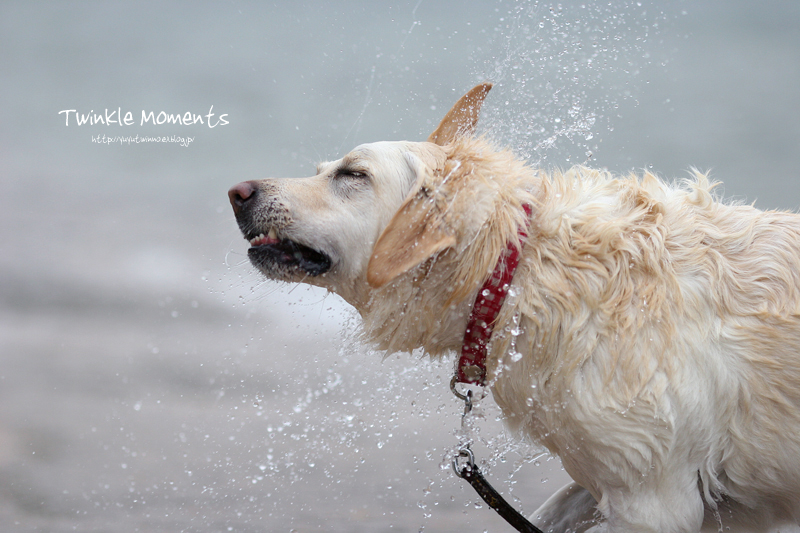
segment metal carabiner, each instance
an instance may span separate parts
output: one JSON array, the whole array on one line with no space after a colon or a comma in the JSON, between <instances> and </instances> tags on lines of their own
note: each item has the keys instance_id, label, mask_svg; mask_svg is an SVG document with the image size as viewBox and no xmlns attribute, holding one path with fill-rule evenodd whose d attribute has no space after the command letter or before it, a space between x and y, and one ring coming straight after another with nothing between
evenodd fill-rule
<instances>
[{"instance_id":1,"label":"metal carabiner","mask_svg":"<svg viewBox=\"0 0 800 533\"><path fill-rule=\"evenodd\" d=\"M454 395L465 403L464 415L462 415L462 419L468 415L471 411L473 406L472 397L472 390L467 390L466 394L460 393L456 387L457 383L457 379L454 375L450 383L450 388Z\"/></svg>"},{"instance_id":2,"label":"metal carabiner","mask_svg":"<svg viewBox=\"0 0 800 533\"><path fill-rule=\"evenodd\" d=\"M465 446L464 448L460 449L458 453L453 456L452 463L453 470L458 477L464 479L464 471L474 471L475 469L474 455L469 446ZM464 469L459 468L459 457L466 457L467 459Z\"/></svg>"},{"instance_id":3,"label":"metal carabiner","mask_svg":"<svg viewBox=\"0 0 800 533\"><path fill-rule=\"evenodd\" d=\"M454 375L451 380L450 383L450 388L454 395L463 401L466 401L467 397L466 395L462 394L457 390L456 386L458 382L457 380L457 376Z\"/></svg>"}]
</instances>

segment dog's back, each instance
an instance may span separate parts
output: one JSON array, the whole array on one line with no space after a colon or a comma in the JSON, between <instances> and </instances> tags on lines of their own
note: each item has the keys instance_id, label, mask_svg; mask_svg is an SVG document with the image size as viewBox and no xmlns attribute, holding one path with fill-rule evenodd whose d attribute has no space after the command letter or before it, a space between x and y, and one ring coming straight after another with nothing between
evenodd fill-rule
<instances>
[{"instance_id":1,"label":"dog's back","mask_svg":"<svg viewBox=\"0 0 800 533\"><path fill-rule=\"evenodd\" d=\"M695 324L705 324L707 329L696 331L705 338L706 352L694 353L698 371L706 369L709 391L695 393L699 405L716 392L718 404L708 414L708 424L718 428L713 438L718 444L709 449L707 483L717 489L713 476L716 472L722 491L752 508L771 507L785 515L795 513L800 492L800 303L800 215L782 212L762 212L752 207L723 205L699 193L693 228L687 225L680 234L685 236L673 252L675 268L681 282L681 291L688 304L685 327Z\"/></svg>"},{"instance_id":2,"label":"dog's back","mask_svg":"<svg viewBox=\"0 0 800 533\"><path fill-rule=\"evenodd\" d=\"M654 177L615 179L601 172L576 167L564 175L543 176L541 203L515 284L522 286L523 298L503 311L499 323L519 316L525 332L516 342L516 350L532 354L528 360L514 363L504 359L511 339L497 342L496 397L513 424L561 455L569 474L600 497L600 507L612 505L614 496L597 480L628 486L631 491L656 479L655 493L669 494L669 483L695 484L698 471L708 502L722 495L783 518L794 518L800 492L800 312L800 215L780 212L762 212L750 206L727 205L714 199L704 175L682 186L666 185ZM533 376L531 397L518 393ZM685 473L671 482L677 469Z\"/></svg>"}]
</instances>

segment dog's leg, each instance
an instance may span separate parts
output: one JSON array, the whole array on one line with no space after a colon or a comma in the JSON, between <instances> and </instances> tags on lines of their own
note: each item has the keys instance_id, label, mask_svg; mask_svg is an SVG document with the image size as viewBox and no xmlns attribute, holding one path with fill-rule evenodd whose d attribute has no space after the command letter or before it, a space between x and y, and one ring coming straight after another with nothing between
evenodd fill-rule
<instances>
[{"instance_id":1,"label":"dog's leg","mask_svg":"<svg viewBox=\"0 0 800 533\"><path fill-rule=\"evenodd\" d=\"M602 498L598 504L598 508L606 518L605 527L599 526L589 531L606 531L616 533L697 533L701 531L704 515L704 505L701 493L697 488L697 470L674 468L665 470L658 475L649 476L640 483L624 487L606 487Z\"/></svg>"},{"instance_id":2,"label":"dog's leg","mask_svg":"<svg viewBox=\"0 0 800 533\"><path fill-rule=\"evenodd\" d=\"M601 517L596 508L596 502L589 492L574 482L566 485L553 494L530 518L531 522L545 532L583 533L589 528L598 524Z\"/></svg>"},{"instance_id":3,"label":"dog's leg","mask_svg":"<svg viewBox=\"0 0 800 533\"><path fill-rule=\"evenodd\" d=\"M596 507L596 502L588 491L574 482L566 485L551 496L528 520L545 532L584 533L594 526L598 526L592 533L604 530L603 519ZM703 522L700 533L718 533L721 529L728 533L800 533L800 526L796 525L775 526L759 513L733 502L720 502L717 512L708 507L705 508Z\"/></svg>"},{"instance_id":4,"label":"dog's leg","mask_svg":"<svg viewBox=\"0 0 800 533\"><path fill-rule=\"evenodd\" d=\"M550 497L530 518L531 522L545 532L584 533L629 532L662 531L651 524L656 521L663 523L670 521L658 516L664 510L659 502L641 501L631 506L625 506L625 513L614 513L615 509L611 507L611 521L606 521L597 508L597 503L589 491L573 482L564 486ZM703 509L698 492L696 493L701 517L694 516L695 527L689 524L689 529L679 527L663 531L700 531ZM685 507L678 507L684 511L677 511L673 508L665 510L674 516L687 515ZM707 531L718 531L714 528ZM706 531L705 526L702 531Z\"/></svg>"},{"instance_id":5,"label":"dog's leg","mask_svg":"<svg viewBox=\"0 0 800 533\"><path fill-rule=\"evenodd\" d=\"M589 491L573 482L566 485L555 493L530 517L530 521L546 533L562 532L567 533L601 533L632 530L636 532L636 528L621 527L619 526L610 528L597 508L597 503ZM702 533L718 532L718 528L712 518L703 524Z\"/></svg>"}]
</instances>

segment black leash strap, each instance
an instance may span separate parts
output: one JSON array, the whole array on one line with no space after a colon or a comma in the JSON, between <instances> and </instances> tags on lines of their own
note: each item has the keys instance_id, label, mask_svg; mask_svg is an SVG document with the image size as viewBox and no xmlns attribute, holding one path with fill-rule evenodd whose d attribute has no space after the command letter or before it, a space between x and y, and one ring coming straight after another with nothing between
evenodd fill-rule
<instances>
[{"instance_id":1,"label":"black leash strap","mask_svg":"<svg viewBox=\"0 0 800 533\"><path fill-rule=\"evenodd\" d=\"M489 483L479 470L474 460L474 456L468 443L463 443L458 453L453 457L452 464L455 474L459 477L468 481L482 499L505 520L520 533L544 533L531 523L507 502ZM462 429L465 429L465 419L472 409L472 391L468 390L466 394L461 394L456 388L456 378L454 377L450 385L452 391L457 397L465 402L465 408L462 417ZM458 465L460 458L466 458L462 466Z\"/></svg>"},{"instance_id":2,"label":"black leash strap","mask_svg":"<svg viewBox=\"0 0 800 533\"><path fill-rule=\"evenodd\" d=\"M453 462L454 469L457 475L469 482L481 498L507 522L518 531L522 533L544 533L532 524L515 509L493 488L482 474L475 463L471 450L467 447L461 450ZM466 463L459 470L457 457L467 457Z\"/></svg>"}]
</instances>

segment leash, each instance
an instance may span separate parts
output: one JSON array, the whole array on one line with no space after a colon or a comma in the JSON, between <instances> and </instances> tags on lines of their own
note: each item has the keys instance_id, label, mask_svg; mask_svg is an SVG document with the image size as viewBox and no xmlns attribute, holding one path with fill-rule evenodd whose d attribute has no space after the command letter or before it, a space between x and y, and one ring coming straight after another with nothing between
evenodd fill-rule
<instances>
[{"instance_id":1,"label":"leash","mask_svg":"<svg viewBox=\"0 0 800 533\"><path fill-rule=\"evenodd\" d=\"M510 288L512 280L520 259L520 249L510 244L501 254L494 270L479 291L468 322L456 371L450 383L451 391L466 404L462 418L462 429L466 429L466 418L472 410L472 390L462 394L456 388L457 383L486 386L486 367L487 347L493 331L494 324ZM468 481L482 499L516 530L522 533L543 533L510 505L489 483L477 467L469 442L461 443L458 453L453 457L452 466L457 476ZM520 240L527 237L527 230L523 226L519 230ZM529 219L531 215L531 206L523 205Z\"/></svg>"},{"instance_id":2,"label":"leash","mask_svg":"<svg viewBox=\"0 0 800 533\"><path fill-rule=\"evenodd\" d=\"M453 457L452 466L456 475L470 483L477 493L487 505L497 512L507 523L521 533L544 533L530 522L507 502L500 494L485 478L475 462L474 455L468 442L461 446L457 454ZM455 389L456 377L451 382L451 389L454 394L465 401L465 409L462 418L462 429L465 424L465 420L472 408L472 391L468 390L464 396ZM464 463L460 465L460 458L465 458Z\"/></svg>"}]
</instances>

